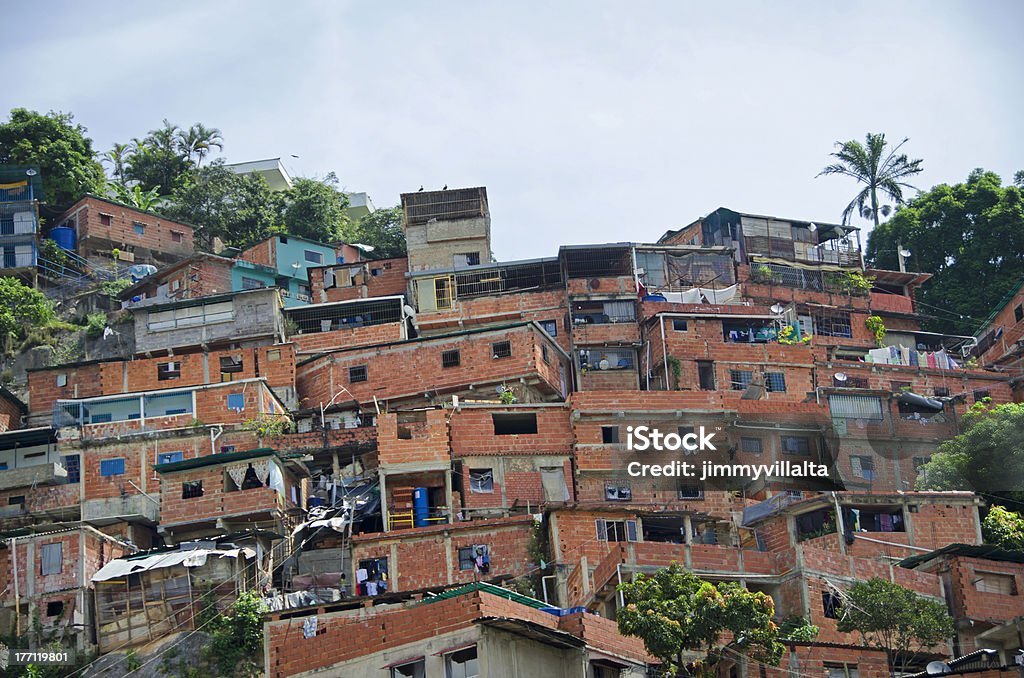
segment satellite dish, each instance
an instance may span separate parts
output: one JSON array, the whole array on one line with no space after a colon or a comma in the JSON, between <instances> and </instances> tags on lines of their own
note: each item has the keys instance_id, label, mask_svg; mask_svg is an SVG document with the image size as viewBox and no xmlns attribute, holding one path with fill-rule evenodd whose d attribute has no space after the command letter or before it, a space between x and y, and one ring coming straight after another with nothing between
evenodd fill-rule
<instances>
[{"instance_id":1,"label":"satellite dish","mask_svg":"<svg viewBox=\"0 0 1024 678\"><path fill-rule=\"evenodd\" d=\"M912 252L904 248L905 249L900 249L899 252L900 256L904 257L904 258L912 256Z\"/></svg>"},{"instance_id":2,"label":"satellite dish","mask_svg":"<svg viewBox=\"0 0 1024 678\"><path fill-rule=\"evenodd\" d=\"M925 670L928 675L946 675L951 673L950 667L945 663L941 661L932 661L927 664Z\"/></svg>"},{"instance_id":3,"label":"satellite dish","mask_svg":"<svg viewBox=\"0 0 1024 678\"><path fill-rule=\"evenodd\" d=\"M848 375L843 372L837 372L834 376L835 381L841 383L845 383L848 379Z\"/></svg>"},{"instance_id":4,"label":"satellite dish","mask_svg":"<svg viewBox=\"0 0 1024 678\"><path fill-rule=\"evenodd\" d=\"M813 222L808 225L808 229L811 233L816 232L817 228L816 223L815 225Z\"/></svg>"},{"instance_id":5,"label":"satellite dish","mask_svg":"<svg viewBox=\"0 0 1024 678\"><path fill-rule=\"evenodd\" d=\"M607 359L603 359L599 362L598 366L600 370L605 370L609 369L610 365L609 361Z\"/></svg>"},{"instance_id":6,"label":"satellite dish","mask_svg":"<svg viewBox=\"0 0 1024 678\"><path fill-rule=\"evenodd\" d=\"M784 312L785 308L784 306L778 303L774 303L770 308L772 313L778 315Z\"/></svg>"},{"instance_id":7,"label":"satellite dish","mask_svg":"<svg viewBox=\"0 0 1024 678\"><path fill-rule=\"evenodd\" d=\"M34 169L29 169L25 172L27 176L32 177L37 175L37 171Z\"/></svg>"}]
</instances>

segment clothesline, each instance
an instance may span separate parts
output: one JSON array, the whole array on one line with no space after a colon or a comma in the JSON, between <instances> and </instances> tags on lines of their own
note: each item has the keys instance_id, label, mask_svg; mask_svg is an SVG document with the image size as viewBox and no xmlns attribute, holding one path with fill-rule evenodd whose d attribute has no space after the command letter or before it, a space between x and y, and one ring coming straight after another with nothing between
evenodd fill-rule
<instances>
[{"instance_id":1,"label":"clothesline","mask_svg":"<svg viewBox=\"0 0 1024 678\"><path fill-rule=\"evenodd\" d=\"M948 355L944 348L936 352L922 351L901 346L882 347L870 350L863 360L868 363L898 365L948 370L953 369L961 369L961 365Z\"/></svg>"}]
</instances>

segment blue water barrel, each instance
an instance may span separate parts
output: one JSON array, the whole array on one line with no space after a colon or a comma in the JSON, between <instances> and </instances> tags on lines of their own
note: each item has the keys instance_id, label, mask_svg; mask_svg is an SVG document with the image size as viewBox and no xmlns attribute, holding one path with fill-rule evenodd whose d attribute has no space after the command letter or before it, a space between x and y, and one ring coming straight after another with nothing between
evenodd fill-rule
<instances>
[{"instance_id":1,"label":"blue water barrel","mask_svg":"<svg viewBox=\"0 0 1024 678\"><path fill-rule=\"evenodd\" d=\"M659 294L648 294L643 297L642 301L657 302L663 302L667 301L666 296Z\"/></svg>"},{"instance_id":2,"label":"blue water barrel","mask_svg":"<svg viewBox=\"0 0 1024 678\"><path fill-rule=\"evenodd\" d=\"M76 233L74 229L66 226L60 226L52 229L50 233L50 238L62 249L66 251L74 252L76 248Z\"/></svg>"},{"instance_id":3,"label":"blue water barrel","mask_svg":"<svg viewBox=\"0 0 1024 678\"><path fill-rule=\"evenodd\" d=\"M429 525L429 497L427 488L415 488L413 492L413 501L414 527L423 527Z\"/></svg>"}]
</instances>

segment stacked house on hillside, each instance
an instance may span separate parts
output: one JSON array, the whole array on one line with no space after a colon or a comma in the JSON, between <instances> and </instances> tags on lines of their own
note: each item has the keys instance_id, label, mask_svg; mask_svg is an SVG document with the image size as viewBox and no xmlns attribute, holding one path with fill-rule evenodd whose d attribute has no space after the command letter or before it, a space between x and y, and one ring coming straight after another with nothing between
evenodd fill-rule
<instances>
[{"instance_id":1,"label":"stacked house on hillside","mask_svg":"<svg viewBox=\"0 0 1024 678\"><path fill-rule=\"evenodd\" d=\"M25 629L37 614L47 630L108 653L196 626L189 612L204 594L226 602L241 588L259 588L272 602L264 667L271 677L326 670L347 675L641 676L655 660L614 628L619 583L675 562L712 581L735 581L774 598L777 618L799 615L822 629L815 643L789 643L780 669L736 656L726 670L737 676L886 676L885 656L836 628L844 590L855 581L879 575L950 606L958 621L956 637L919 655L914 666L987 647L1012 662L1014 603L1024 569L1019 560L980 552L983 499L969 493L915 492L918 470L942 441L960 432L962 415L976 401L1011 402L1009 374L965 366L974 341L922 332L914 291L928 275L865 269L856 228L719 210L654 242L563 246L546 259L492 262L486 189L414 192L401 196L409 257L372 262L342 248L279 235L231 258L191 252L125 291L133 353L115 359L54 366L29 372L26 425L0 434L0 587L14 592L0 603L0 617ZM704 430L716 461L739 464L815 463L828 473L799 483L785 473L702 484L697 478L631 477L626 469L663 457L628 448L632 429L639 426L680 437ZM531 586L534 598L512 593Z\"/></svg>"}]
</instances>

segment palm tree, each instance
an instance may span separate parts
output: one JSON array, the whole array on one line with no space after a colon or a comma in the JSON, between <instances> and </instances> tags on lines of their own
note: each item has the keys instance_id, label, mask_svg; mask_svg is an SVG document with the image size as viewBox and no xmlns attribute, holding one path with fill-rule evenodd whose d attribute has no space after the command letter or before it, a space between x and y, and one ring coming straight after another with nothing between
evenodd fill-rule
<instances>
[{"instance_id":1,"label":"palm tree","mask_svg":"<svg viewBox=\"0 0 1024 678\"><path fill-rule=\"evenodd\" d=\"M123 184L125 180L125 169L134 151L130 144L114 143L113 147L102 156L101 160L110 165L113 178L119 183Z\"/></svg>"},{"instance_id":2,"label":"palm tree","mask_svg":"<svg viewBox=\"0 0 1024 678\"><path fill-rule=\"evenodd\" d=\"M888 205L879 205L878 192L890 197L896 205L903 204L903 188L915 189L906 179L921 172L922 159L910 160L905 153L900 154L899 149L910 139L906 138L886 153L887 144L884 133L867 133L865 145L856 140L835 143L839 150L830 154L839 161L826 167L816 176L837 174L852 177L865 186L847 206L842 213L842 224L848 224L854 211L864 218L873 219L875 227L879 226L879 215L888 216L892 208Z\"/></svg>"},{"instance_id":3,"label":"palm tree","mask_svg":"<svg viewBox=\"0 0 1024 678\"><path fill-rule=\"evenodd\" d=\"M196 123L185 130L180 130L178 134L181 148L190 160L194 154L196 158L196 167L200 166L203 159L214 148L222 151L224 147L222 133L218 128L209 128L201 123Z\"/></svg>"}]
</instances>

